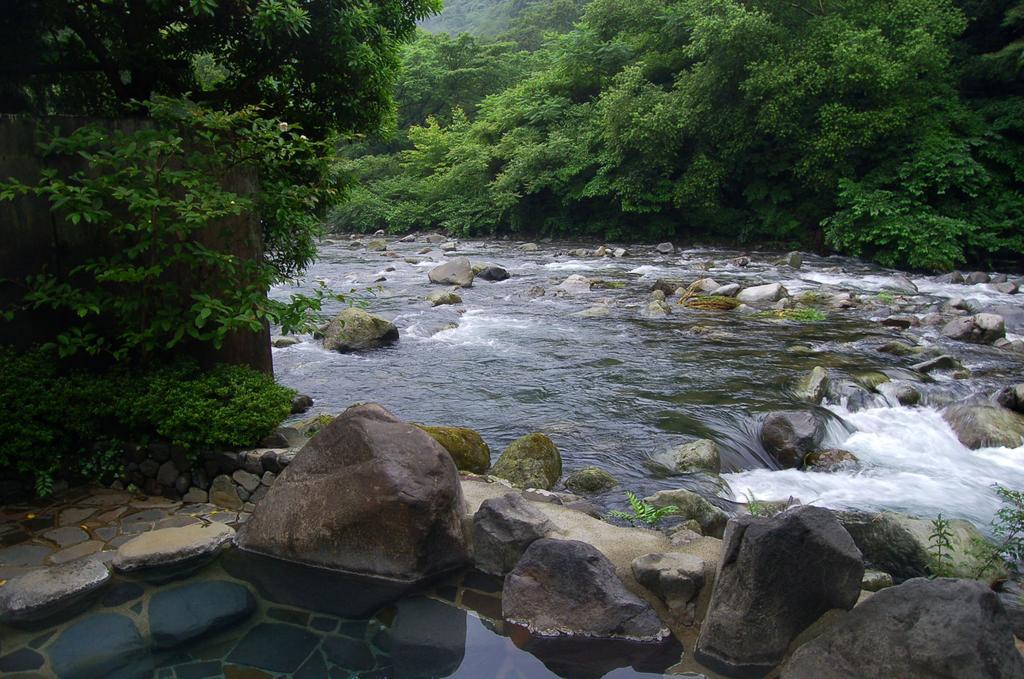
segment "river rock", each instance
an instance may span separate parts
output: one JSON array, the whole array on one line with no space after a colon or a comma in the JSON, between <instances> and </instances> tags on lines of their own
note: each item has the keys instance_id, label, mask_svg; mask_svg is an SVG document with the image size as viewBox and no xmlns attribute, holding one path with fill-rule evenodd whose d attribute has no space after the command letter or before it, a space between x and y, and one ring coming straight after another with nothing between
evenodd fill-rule
<instances>
[{"instance_id":1,"label":"river rock","mask_svg":"<svg viewBox=\"0 0 1024 679\"><path fill-rule=\"evenodd\" d=\"M794 251L789 253L783 258L782 263L794 269L801 269L803 262L802 252Z\"/></svg>"},{"instance_id":2,"label":"river rock","mask_svg":"<svg viewBox=\"0 0 1024 679\"><path fill-rule=\"evenodd\" d=\"M578 274L572 274L557 286L557 289L569 294L578 294L591 291L592 282L587 278Z\"/></svg>"},{"instance_id":3,"label":"river rock","mask_svg":"<svg viewBox=\"0 0 1024 679\"><path fill-rule=\"evenodd\" d=\"M433 233L421 237L421 241L432 244L440 244L445 242L449 239L445 236L441 234Z\"/></svg>"},{"instance_id":4,"label":"river rock","mask_svg":"<svg viewBox=\"0 0 1024 679\"><path fill-rule=\"evenodd\" d=\"M213 560L235 535L235 530L223 523L216 522L208 524L198 524L154 530L143 533L120 546L111 562L116 571L130 574L139 573L159 579L190 573Z\"/></svg>"},{"instance_id":5,"label":"river rock","mask_svg":"<svg viewBox=\"0 0 1024 679\"><path fill-rule=\"evenodd\" d=\"M932 521L895 512L836 512L836 516L862 552L865 562L871 566L890 574L898 581L928 575L931 565L930 536L934 529ZM972 552L973 547L982 536L976 527L967 521L957 519L950 521L951 556L954 573L961 576L968 576L979 567L978 558Z\"/></svg>"},{"instance_id":6,"label":"river rock","mask_svg":"<svg viewBox=\"0 0 1024 679\"><path fill-rule=\"evenodd\" d=\"M458 470L481 474L485 474L490 465L490 449L479 434L474 430L462 427L416 425L427 433L445 449L453 459Z\"/></svg>"},{"instance_id":7,"label":"river rock","mask_svg":"<svg viewBox=\"0 0 1024 679\"><path fill-rule=\"evenodd\" d=\"M400 420L377 403L350 407L314 436L279 476L237 536L237 544L244 549L300 563L372 577L377 576L405 582L416 582L462 566L467 557L462 520L463 498L456 468L449 453L423 430Z\"/></svg>"},{"instance_id":8,"label":"river rock","mask_svg":"<svg viewBox=\"0 0 1024 679\"><path fill-rule=\"evenodd\" d=\"M670 242L664 242L658 244L655 249L658 253L663 254L670 254L674 253L675 249L674 245Z\"/></svg>"},{"instance_id":9,"label":"river rock","mask_svg":"<svg viewBox=\"0 0 1024 679\"><path fill-rule=\"evenodd\" d=\"M308 411L314 405L314 401L311 396L304 394L297 394L292 398L290 414L302 414Z\"/></svg>"},{"instance_id":10,"label":"river rock","mask_svg":"<svg viewBox=\"0 0 1024 679\"><path fill-rule=\"evenodd\" d=\"M735 297L741 289L741 285L734 283L720 286L709 292L710 296Z\"/></svg>"},{"instance_id":11,"label":"river rock","mask_svg":"<svg viewBox=\"0 0 1024 679\"><path fill-rule=\"evenodd\" d=\"M954 371L964 369L962 363L951 355L944 354L934 358L912 365L911 369L925 374L938 371Z\"/></svg>"},{"instance_id":12,"label":"river rock","mask_svg":"<svg viewBox=\"0 0 1024 679\"><path fill-rule=\"evenodd\" d=\"M634 559L631 564L631 570L637 582L658 596L674 614L679 615L688 623L693 621L693 602L705 584L705 562L699 557L689 554L672 552L647 554Z\"/></svg>"},{"instance_id":13,"label":"river rock","mask_svg":"<svg viewBox=\"0 0 1024 679\"><path fill-rule=\"evenodd\" d=\"M781 673L782 679L834 679L860 677L899 677L903 679L931 679L937 677L965 677L1008 678L1024 676L1024 659L1015 647L1007 616L994 592L980 582L942 578L934 580L915 579L877 593L795 652Z\"/></svg>"},{"instance_id":14,"label":"river rock","mask_svg":"<svg viewBox=\"0 0 1024 679\"><path fill-rule=\"evenodd\" d=\"M770 413L765 419L761 427L760 439L765 448L779 463L784 468L794 468L801 464L805 455L818 447L825 436L825 425L814 413L802 411L783 411Z\"/></svg>"},{"instance_id":15,"label":"river rock","mask_svg":"<svg viewBox=\"0 0 1024 679\"><path fill-rule=\"evenodd\" d=\"M432 307L447 305L453 305L461 303L463 301L461 297L452 290L446 290L444 291L436 291L427 295L426 300Z\"/></svg>"},{"instance_id":16,"label":"river rock","mask_svg":"<svg viewBox=\"0 0 1024 679\"><path fill-rule=\"evenodd\" d=\"M479 271L476 275L476 277L486 281L497 282L507 280L510 276L509 272L505 269L499 266L489 265Z\"/></svg>"},{"instance_id":17,"label":"river rock","mask_svg":"<svg viewBox=\"0 0 1024 679\"><path fill-rule=\"evenodd\" d=\"M716 443L708 439L701 439L694 441L688 442L652 456L652 462L667 469L669 473L679 474L697 472L720 473L720 452Z\"/></svg>"},{"instance_id":18,"label":"river rock","mask_svg":"<svg viewBox=\"0 0 1024 679\"><path fill-rule=\"evenodd\" d=\"M856 469L858 465L858 458L851 452L839 449L824 449L809 453L805 456L802 467L807 471L820 472L832 472Z\"/></svg>"},{"instance_id":19,"label":"river rock","mask_svg":"<svg viewBox=\"0 0 1024 679\"><path fill-rule=\"evenodd\" d=\"M695 492L684 489L661 490L651 496L644 498L644 501L656 507L676 506L677 510L672 516L681 518L685 520L696 520L704 534L714 537L722 537L729 517L724 511L712 504Z\"/></svg>"},{"instance_id":20,"label":"river rock","mask_svg":"<svg viewBox=\"0 0 1024 679\"><path fill-rule=\"evenodd\" d=\"M383 240L373 240L367 243L366 248L369 251L385 251L387 248L387 243Z\"/></svg>"},{"instance_id":21,"label":"river rock","mask_svg":"<svg viewBox=\"0 0 1024 679\"><path fill-rule=\"evenodd\" d=\"M743 304L754 305L770 304L780 300L788 296L788 291L778 282L769 284L749 287L742 290L735 296Z\"/></svg>"},{"instance_id":22,"label":"river rock","mask_svg":"<svg viewBox=\"0 0 1024 679\"><path fill-rule=\"evenodd\" d=\"M935 282L943 284L964 284L964 276L958 271L952 271L952 272L935 277Z\"/></svg>"},{"instance_id":23,"label":"river rock","mask_svg":"<svg viewBox=\"0 0 1024 679\"><path fill-rule=\"evenodd\" d=\"M473 517L473 555L475 564L481 571L502 577L514 568L519 559L530 544L554 531L555 527L545 515L535 508L518 493L507 493L501 497L485 499Z\"/></svg>"},{"instance_id":24,"label":"river rock","mask_svg":"<svg viewBox=\"0 0 1024 679\"><path fill-rule=\"evenodd\" d=\"M123 677L152 676L152 661L149 657L149 650L136 625L125 615L105 612L88 616L73 623L61 632L47 650L53 670L57 676L79 679L104 679L108 677Z\"/></svg>"},{"instance_id":25,"label":"river rock","mask_svg":"<svg viewBox=\"0 0 1024 679\"><path fill-rule=\"evenodd\" d=\"M956 404L948 406L942 410L943 419L950 425L963 445L971 449L1000 446L1010 448L1019 447L1024 439L1024 415L995 404L977 403L979 404Z\"/></svg>"},{"instance_id":26,"label":"river rock","mask_svg":"<svg viewBox=\"0 0 1024 679\"><path fill-rule=\"evenodd\" d=\"M918 287L908 278L902 275L893 275L882 286L883 290L892 291L904 295L916 295L919 291Z\"/></svg>"},{"instance_id":27,"label":"river rock","mask_svg":"<svg viewBox=\"0 0 1024 679\"><path fill-rule=\"evenodd\" d=\"M220 580L195 582L170 589L162 589L153 594L148 603L149 624L154 648L172 648L207 635L213 635L250 616L256 610L256 601L251 592L241 584Z\"/></svg>"},{"instance_id":28,"label":"river rock","mask_svg":"<svg viewBox=\"0 0 1024 679\"><path fill-rule=\"evenodd\" d=\"M572 471L568 476L565 482L565 487L574 493L585 494L593 494L606 491L618 485L618 480L605 470L592 466Z\"/></svg>"},{"instance_id":29,"label":"river rock","mask_svg":"<svg viewBox=\"0 0 1024 679\"><path fill-rule=\"evenodd\" d=\"M301 340L295 337L289 336L276 337L272 342L272 346L276 348L285 348L299 344Z\"/></svg>"},{"instance_id":30,"label":"river rock","mask_svg":"<svg viewBox=\"0 0 1024 679\"><path fill-rule=\"evenodd\" d=\"M471 287L474 279L472 267L468 259L461 257L446 262L432 269L428 273L429 282L436 284L453 285L465 288Z\"/></svg>"},{"instance_id":31,"label":"river rock","mask_svg":"<svg viewBox=\"0 0 1024 679\"><path fill-rule=\"evenodd\" d=\"M109 583L110 575L107 566L93 559L81 559L60 565L33 570L12 579L0 588L0 623L7 624L35 623L52 619L59 615L72 615L93 594Z\"/></svg>"},{"instance_id":32,"label":"river rock","mask_svg":"<svg viewBox=\"0 0 1024 679\"><path fill-rule=\"evenodd\" d=\"M798 398L812 403L818 405L827 392L829 376L827 370L820 366L815 366L812 371L803 377L798 383L795 391Z\"/></svg>"},{"instance_id":33,"label":"river rock","mask_svg":"<svg viewBox=\"0 0 1024 679\"><path fill-rule=\"evenodd\" d=\"M1007 387L1002 389L994 395L993 399L996 403L1005 408L1020 413L1024 413L1024 384L1018 384L1011 387Z\"/></svg>"},{"instance_id":34,"label":"river rock","mask_svg":"<svg viewBox=\"0 0 1024 679\"><path fill-rule=\"evenodd\" d=\"M982 313L976 315L957 318L950 321L942 328L941 333L944 336L954 340L982 344L991 344L1005 336L1005 324L1002 317L994 314Z\"/></svg>"},{"instance_id":35,"label":"river rock","mask_svg":"<svg viewBox=\"0 0 1024 679\"><path fill-rule=\"evenodd\" d=\"M998 292L1005 294L1016 294L1020 291L1018 286L1015 282L1005 281L1007 282L996 283L992 285L992 288Z\"/></svg>"},{"instance_id":36,"label":"river rock","mask_svg":"<svg viewBox=\"0 0 1024 679\"><path fill-rule=\"evenodd\" d=\"M876 592L894 585L893 577L888 573L877 570L866 570L861 583L861 589L867 591Z\"/></svg>"},{"instance_id":37,"label":"river rock","mask_svg":"<svg viewBox=\"0 0 1024 679\"><path fill-rule=\"evenodd\" d=\"M525 252L536 252L540 250L539 246L535 243L530 242L518 246L518 250Z\"/></svg>"},{"instance_id":38,"label":"river rock","mask_svg":"<svg viewBox=\"0 0 1024 679\"><path fill-rule=\"evenodd\" d=\"M669 634L650 605L625 588L609 559L591 545L579 541L544 538L535 541L529 546L514 569L505 579L502 595L502 613L507 621L526 627L533 633L544 636L571 635L659 642Z\"/></svg>"},{"instance_id":39,"label":"river rock","mask_svg":"<svg viewBox=\"0 0 1024 679\"><path fill-rule=\"evenodd\" d=\"M322 343L325 349L342 352L355 351L379 347L395 342L399 339L399 331L393 323L357 307L350 307L338 314L326 327L323 331Z\"/></svg>"},{"instance_id":40,"label":"river rock","mask_svg":"<svg viewBox=\"0 0 1024 679\"><path fill-rule=\"evenodd\" d=\"M793 639L830 609L851 609L858 600L864 568L860 552L851 537L828 510L811 506L798 506L771 518L744 516L730 521L723 542L722 557L707 614L695 650L695 657L710 668L730 676L763 676L780 662Z\"/></svg>"},{"instance_id":41,"label":"river rock","mask_svg":"<svg viewBox=\"0 0 1024 679\"><path fill-rule=\"evenodd\" d=\"M662 279L658 278L650 288L652 292L658 290L662 292L667 296L673 295L677 289L686 287L686 284L682 280L668 279Z\"/></svg>"},{"instance_id":42,"label":"river rock","mask_svg":"<svg viewBox=\"0 0 1024 679\"><path fill-rule=\"evenodd\" d=\"M642 315L647 318L660 318L671 314L671 308L665 301L657 300L651 300L645 308Z\"/></svg>"},{"instance_id":43,"label":"river rock","mask_svg":"<svg viewBox=\"0 0 1024 679\"><path fill-rule=\"evenodd\" d=\"M556 484L562 473L562 461L558 449L548 437L539 433L531 433L512 442L502 453L490 472L493 475L506 480L516 487L549 490Z\"/></svg>"},{"instance_id":44,"label":"river rock","mask_svg":"<svg viewBox=\"0 0 1024 679\"><path fill-rule=\"evenodd\" d=\"M965 278L965 282L970 285L975 285L987 283L990 281L990 277L986 272L976 271L968 274Z\"/></svg>"}]
</instances>

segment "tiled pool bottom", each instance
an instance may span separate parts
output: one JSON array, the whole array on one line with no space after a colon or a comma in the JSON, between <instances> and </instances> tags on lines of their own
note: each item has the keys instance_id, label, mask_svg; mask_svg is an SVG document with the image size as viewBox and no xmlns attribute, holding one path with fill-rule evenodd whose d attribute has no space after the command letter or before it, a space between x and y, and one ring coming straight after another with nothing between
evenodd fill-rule
<instances>
[{"instance_id":1,"label":"tiled pool bottom","mask_svg":"<svg viewBox=\"0 0 1024 679\"><path fill-rule=\"evenodd\" d=\"M343 677L414 679L432 677L653 677L679 659L682 648L591 641L541 643L500 621L500 581L475 571L457 575L421 593L405 593L396 601L384 602L396 593L334 575L231 550L191 577L158 584L118 576L74 617L51 626L32 629L0 628L0 674L6 677L152 677L186 679L223 676L237 679Z\"/></svg>"}]
</instances>

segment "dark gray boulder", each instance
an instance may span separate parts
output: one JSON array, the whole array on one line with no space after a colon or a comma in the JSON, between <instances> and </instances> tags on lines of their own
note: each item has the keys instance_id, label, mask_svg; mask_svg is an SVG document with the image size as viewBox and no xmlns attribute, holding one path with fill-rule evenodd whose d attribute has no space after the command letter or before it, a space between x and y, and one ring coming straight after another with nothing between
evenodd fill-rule
<instances>
[{"instance_id":1,"label":"dark gray boulder","mask_svg":"<svg viewBox=\"0 0 1024 679\"><path fill-rule=\"evenodd\" d=\"M477 273L476 277L486 281L496 282L505 280L511 277L508 271L501 267L492 265L484 268Z\"/></svg>"},{"instance_id":2,"label":"dark gray boulder","mask_svg":"<svg viewBox=\"0 0 1024 679\"><path fill-rule=\"evenodd\" d=\"M63 614L72 615L96 592L109 583L110 575L106 565L92 559L83 559L56 566L31 571L7 582L0 590L0 623L7 624L34 623L50 619Z\"/></svg>"},{"instance_id":3,"label":"dark gray boulder","mask_svg":"<svg viewBox=\"0 0 1024 679\"><path fill-rule=\"evenodd\" d=\"M1015 647L1008 619L995 593L980 582L954 579L914 579L875 594L816 638L798 649L781 672L782 679L858 679L862 677L899 677L903 679L931 679L937 677L1006 679L1024 677L1024 659Z\"/></svg>"},{"instance_id":4,"label":"dark gray boulder","mask_svg":"<svg viewBox=\"0 0 1024 679\"><path fill-rule=\"evenodd\" d=\"M995 394L993 398L996 403L1005 408L1020 413L1024 413L1024 384L1018 384L1013 386L1004 388Z\"/></svg>"},{"instance_id":5,"label":"dark gray boulder","mask_svg":"<svg viewBox=\"0 0 1024 679\"><path fill-rule=\"evenodd\" d=\"M437 284L454 285L465 288L471 287L474 279L474 275L471 264L468 259L459 257L446 262L432 269L428 273L428 278L431 283Z\"/></svg>"},{"instance_id":6,"label":"dark gray boulder","mask_svg":"<svg viewBox=\"0 0 1024 679\"><path fill-rule=\"evenodd\" d=\"M951 320L942 328L941 333L945 337L959 341L982 344L991 344L1001 338L1005 337L1005 321L1000 315L987 313L982 313L971 316L962 317Z\"/></svg>"},{"instance_id":7,"label":"dark gray boulder","mask_svg":"<svg viewBox=\"0 0 1024 679\"><path fill-rule=\"evenodd\" d=\"M632 561L631 569L637 582L657 595L673 613L679 615L685 624L693 623L694 602L705 583L705 562L697 556L683 553L653 553L640 556Z\"/></svg>"},{"instance_id":8,"label":"dark gray boulder","mask_svg":"<svg viewBox=\"0 0 1024 679\"><path fill-rule=\"evenodd\" d=\"M342 311L323 329L322 343L325 349L343 352L356 351L380 347L399 340L399 331L393 323L356 307L352 307Z\"/></svg>"},{"instance_id":9,"label":"dark gray boulder","mask_svg":"<svg viewBox=\"0 0 1024 679\"><path fill-rule=\"evenodd\" d=\"M851 609L858 599L864 568L860 552L847 532L827 509L801 505L769 519L747 516L729 521L723 541L722 557L708 610L695 651L696 658L712 669L728 676L745 677L762 677L780 662L794 638L830 609Z\"/></svg>"},{"instance_id":10,"label":"dark gray boulder","mask_svg":"<svg viewBox=\"0 0 1024 679\"><path fill-rule=\"evenodd\" d=\"M171 648L188 642L208 634L212 635L248 617L256 608L255 598L247 588L237 583L222 581L202 581L158 591L150 598L148 607L150 628L154 648Z\"/></svg>"},{"instance_id":11,"label":"dark gray boulder","mask_svg":"<svg viewBox=\"0 0 1024 679\"><path fill-rule=\"evenodd\" d=\"M462 524L463 498L456 468L449 453L424 431L397 418L379 404L368 404L351 407L314 436L280 474L239 534L236 543L244 549L293 561L361 575L413 582L459 567L468 560Z\"/></svg>"},{"instance_id":12,"label":"dark gray boulder","mask_svg":"<svg viewBox=\"0 0 1024 679\"><path fill-rule=\"evenodd\" d=\"M817 449L825 436L825 425L814 413L803 411L784 411L770 413L763 422L761 428L760 439L768 453L772 455L783 468L794 468L800 466L805 455Z\"/></svg>"},{"instance_id":13,"label":"dark gray boulder","mask_svg":"<svg viewBox=\"0 0 1024 679\"><path fill-rule=\"evenodd\" d=\"M76 621L62 631L47 651L53 669L57 676L79 679L103 679L116 676L151 676L152 664L147 645L132 620L123 615L112 613L99 613Z\"/></svg>"},{"instance_id":14,"label":"dark gray boulder","mask_svg":"<svg viewBox=\"0 0 1024 679\"><path fill-rule=\"evenodd\" d=\"M543 513L533 507L519 493L508 493L502 497L486 499L473 517L473 557L477 568L487 573L502 576L511 571L529 545L553 531L555 527Z\"/></svg>"},{"instance_id":15,"label":"dark gray boulder","mask_svg":"<svg viewBox=\"0 0 1024 679\"><path fill-rule=\"evenodd\" d=\"M619 579L611 562L593 546L579 541L544 538L532 543L505 581L502 594L502 616L511 623L523 626L534 634L544 636L571 635L644 641L662 641L669 633L650 605L625 588Z\"/></svg>"}]
</instances>

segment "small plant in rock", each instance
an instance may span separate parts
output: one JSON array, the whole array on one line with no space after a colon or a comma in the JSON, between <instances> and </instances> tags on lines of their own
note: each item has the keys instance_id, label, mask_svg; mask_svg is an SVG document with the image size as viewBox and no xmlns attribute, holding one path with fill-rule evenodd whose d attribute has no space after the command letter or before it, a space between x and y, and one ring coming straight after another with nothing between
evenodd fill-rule
<instances>
[{"instance_id":1,"label":"small plant in rock","mask_svg":"<svg viewBox=\"0 0 1024 679\"><path fill-rule=\"evenodd\" d=\"M625 520L634 526L640 524L650 527L655 527L664 517L678 512L677 506L656 507L642 500L634 492L626 491L626 497L632 511L628 512L614 510L607 512L609 517Z\"/></svg>"},{"instance_id":2,"label":"small plant in rock","mask_svg":"<svg viewBox=\"0 0 1024 679\"><path fill-rule=\"evenodd\" d=\"M978 578L999 574L1003 569L1014 574L1019 574L1021 564L1024 560L1024 491L1011 489L997 484L992 487L1004 505L996 513L991 525L992 534L996 537L995 542L979 541L971 548L971 555L977 559L977 566L972 576Z\"/></svg>"},{"instance_id":3,"label":"small plant in rock","mask_svg":"<svg viewBox=\"0 0 1024 679\"><path fill-rule=\"evenodd\" d=\"M929 554L930 560L929 569L933 577L949 577L954 573L954 567L952 554L953 550L951 541L952 533L949 520L944 518L941 513L932 521L932 530L929 536Z\"/></svg>"},{"instance_id":4,"label":"small plant in rock","mask_svg":"<svg viewBox=\"0 0 1024 679\"><path fill-rule=\"evenodd\" d=\"M895 298L892 293L885 292L881 292L876 295L876 299L880 302L884 304L892 304Z\"/></svg>"}]
</instances>

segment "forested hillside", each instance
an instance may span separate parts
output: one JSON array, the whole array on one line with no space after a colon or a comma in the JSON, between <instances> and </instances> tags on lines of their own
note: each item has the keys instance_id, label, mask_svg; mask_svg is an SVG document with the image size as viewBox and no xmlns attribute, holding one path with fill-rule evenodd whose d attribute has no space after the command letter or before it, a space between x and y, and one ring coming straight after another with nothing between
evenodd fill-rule
<instances>
[{"instance_id":1,"label":"forested hillside","mask_svg":"<svg viewBox=\"0 0 1024 679\"><path fill-rule=\"evenodd\" d=\"M515 232L625 239L698 238L825 247L891 264L928 269L1017 257L1024 251L1024 57L1024 4L1016 0L862 0L780 3L769 0L592 0L576 20L574 0L546 3L450 3L448 17L479 4L480 16L513 16L507 28L484 30L475 20L466 25L502 39L424 34L407 50L398 96L400 126L393 138L352 146L344 168L362 182L350 202L334 212L335 228L355 230L437 228L461 235Z\"/></svg>"},{"instance_id":2,"label":"forested hillside","mask_svg":"<svg viewBox=\"0 0 1024 679\"><path fill-rule=\"evenodd\" d=\"M466 32L483 37L497 37L515 29L517 24L524 22L529 23L539 14L560 18L557 27L553 21L552 26L567 31L574 19L578 17L580 8L585 4L585 0L446 0L441 14L421 21L420 26L429 32L455 35Z\"/></svg>"}]
</instances>

